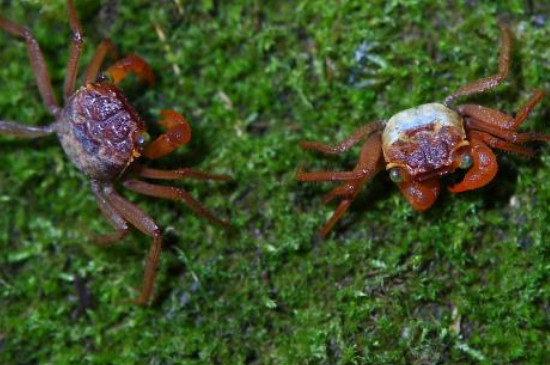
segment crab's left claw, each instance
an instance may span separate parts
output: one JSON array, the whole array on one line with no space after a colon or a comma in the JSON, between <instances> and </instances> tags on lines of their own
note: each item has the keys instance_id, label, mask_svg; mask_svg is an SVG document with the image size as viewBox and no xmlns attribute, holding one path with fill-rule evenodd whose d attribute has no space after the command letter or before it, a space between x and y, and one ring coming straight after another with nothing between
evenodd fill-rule
<instances>
[{"instance_id":1,"label":"crab's left claw","mask_svg":"<svg viewBox=\"0 0 550 365\"><path fill-rule=\"evenodd\" d=\"M191 129L188 123L184 117L178 113L172 110L163 110L161 116L164 118L158 123L162 126L168 129L165 133L161 135L155 140L145 147L143 154L146 158L155 159L167 155L179 147L189 142L191 138Z\"/></svg>"},{"instance_id":2,"label":"crab's left claw","mask_svg":"<svg viewBox=\"0 0 550 365\"><path fill-rule=\"evenodd\" d=\"M420 211L424 211L431 207L438 197L440 189L440 184L439 180L434 179L420 182L412 180L399 184L399 187L403 195L415 210Z\"/></svg>"},{"instance_id":3,"label":"crab's left claw","mask_svg":"<svg viewBox=\"0 0 550 365\"><path fill-rule=\"evenodd\" d=\"M462 181L448 188L451 193L457 193L476 189L484 186L491 182L496 175L498 168L496 157L492 150L482 141L478 139L471 139L471 151L470 151L473 161L473 165L468 171Z\"/></svg>"}]
</instances>

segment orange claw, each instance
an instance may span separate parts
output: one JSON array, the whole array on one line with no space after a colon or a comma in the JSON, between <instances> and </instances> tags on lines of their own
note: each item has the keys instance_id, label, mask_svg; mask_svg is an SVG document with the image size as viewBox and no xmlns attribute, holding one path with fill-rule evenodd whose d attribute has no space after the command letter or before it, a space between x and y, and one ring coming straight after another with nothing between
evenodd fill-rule
<instances>
[{"instance_id":1,"label":"orange claw","mask_svg":"<svg viewBox=\"0 0 550 365\"><path fill-rule=\"evenodd\" d=\"M473 138L471 141L471 153L473 160L473 165L467 173L461 182L449 187L449 191L453 193L458 193L479 188L484 186L491 182L496 175L498 170L498 165L494 153L483 141Z\"/></svg>"},{"instance_id":2,"label":"orange claw","mask_svg":"<svg viewBox=\"0 0 550 365\"><path fill-rule=\"evenodd\" d=\"M440 181L434 179L421 182L411 180L400 184L399 187L402 193L411 206L418 211L422 211L426 210L432 206L438 197L440 189Z\"/></svg>"},{"instance_id":3,"label":"orange claw","mask_svg":"<svg viewBox=\"0 0 550 365\"><path fill-rule=\"evenodd\" d=\"M132 72L137 75L141 82L146 82L150 85L154 84L155 79L154 74L152 70L146 61L140 57L136 55L129 55L122 59L121 59L107 69L106 72L112 78L112 82L116 84L120 83L126 76L128 72Z\"/></svg>"},{"instance_id":4,"label":"orange claw","mask_svg":"<svg viewBox=\"0 0 550 365\"><path fill-rule=\"evenodd\" d=\"M167 155L179 147L189 142L191 138L191 129L185 118L180 114L172 110L165 110L161 112L162 119L158 123L168 129L165 133L161 135L144 149L143 154L146 157L154 159Z\"/></svg>"}]
</instances>

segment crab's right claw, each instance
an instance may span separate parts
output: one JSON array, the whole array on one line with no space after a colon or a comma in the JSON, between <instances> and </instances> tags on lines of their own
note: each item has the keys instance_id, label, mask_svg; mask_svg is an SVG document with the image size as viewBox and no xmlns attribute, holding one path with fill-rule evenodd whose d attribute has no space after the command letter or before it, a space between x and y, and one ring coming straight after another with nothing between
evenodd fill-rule
<instances>
[{"instance_id":1,"label":"crab's right claw","mask_svg":"<svg viewBox=\"0 0 550 365\"><path fill-rule=\"evenodd\" d=\"M403 195L415 210L420 211L426 210L432 206L438 197L440 189L440 184L439 180L434 179L421 182L412 180L399 184L399 187Z\"/></svg>"}]
</instances>

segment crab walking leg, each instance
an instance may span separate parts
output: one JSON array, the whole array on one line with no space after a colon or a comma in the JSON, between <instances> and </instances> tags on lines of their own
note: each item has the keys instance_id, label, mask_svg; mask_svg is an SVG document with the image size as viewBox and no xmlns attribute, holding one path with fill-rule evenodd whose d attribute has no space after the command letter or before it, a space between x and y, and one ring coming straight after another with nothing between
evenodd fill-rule
<instances>
[{"instance_id":1,"label":"crab walking leg","mask_svg":"<svg viewBox=\"0 0 550 365\"><path fill-rule=\"evenodd\" d=\"M369 171L339 171L335 172L331 171L309 172L303 172L300 166L297 172L297 180L303 182L311 182L334 181L351 181L359 179L369 174Z\"/></svg>"},{"instance_id":2,"label":"crab walking leg","mask_svg":"<svg viewBox=\"0 0 550 365\"><path fill-rule=\"evenodd\" d=\"M542 133L531 132L521 133L517 133L514 131L508 131L487 123L469 117L466 121L466 126L468 130L472 132L477 131L487 133L512 143L521 143L533 141L550 141L550 136Z\"/></svg>"},{"instance_id":3,"label":"crab walking leg","mask_svg":"<svg viewBox=\"0 0 550 365\"><path fill-rule=\"evenodd\" d=\"M507 26L501 25L502 38L499 56L499 69L497 74L492 76L486 77L463 86L445 99L444 104L448 106L452 101L459 97L481 93L496 87L500 84L507 78L509 69L511 49L511 39L509 30Z\"/></svg>"},{"instance_id":4,"label":"crab walking leg","mask_svg":"<svg viewBox=\"0 0 550 365\"><path fill-rule=\"evenodd\" d=\"M112 78L112 82L116 84L120 83L126 76L128 72L133 72L142 82L146 82L150 85L154 84L155 78L152 70L146 61L140 57L136 55L129 55L124 58L118 61L107 69L106 72Z\"/></svg>"},{"instance_id":5,"label":"crab walking leg","mask_svg":"<svg viewBox=\"0 0 550 365\"><path fill-rule=\"evenodd\" d=\"M228 222L221 220L216 217L211 213L200 203L191 196L188 192L183 189L169 186L163 186L152 184L137 180L130 179L123 182L123 185L127 188L138 193L145 195L166 199L185 202L194 212L216 225L227 227L229 225Z\"/></svg>"},{"instance_id":6,"label":"crab walking leg","mask_svg":"<svg viewBox=\"0 0 550 365\"><path fill-rule=\"evenodd\" d=\"M331 190L323 196L323 203L327 204L337 197L340 197L345 199L351 197L356 190L354 185L350 183L346 183L344 184L336 187Z\"/></svg>"},{"instance_id":7,"label":"crab walking leg","mask_svg":"<svg viewBox=\"0 0 550 365\"><path fill-rule=\"evenodd\" d=\"M162 248L162 238L161 231L154 221L140 209L116 193L111 184L102 186L103 191L101 195L105 198L106 202L118 212L122 218L134 226L143 233L154 238L146 265L143 282L143 286L140 297L134 300L137 304L146 304L150 298L153 290L159 258Z\"/></svg>"},{"instance_id":8,"label":"crab walking leg","mask_svg":"<svg viewBox=\"0 0 550 365\"><path fill-rule=\"evenodd\" d=\"M117 52L113 43L110 39L104 39L98 47L93 55L92 59L88 65L84 74L84 83L86 84L95 81L97 77L102 64L104 60L108 53L113 54Z\"/></svg>"},{"instance_id":9,"label":"crab walking leg","mask_svg":"<svg viewBox=\"0 0 550 365\"><path fill-rule=\"evenodd\" d=\"M53 115L57 117L60 111L51 86L51 81L44 57L41 51L39 44L28 29L12 22L6 19L0 17L0 28L12 35L18 37L25 39L27 49L31 64L38 88L44 103L47 108Z\"/></svg>"},{"instance_id":10,"label":"crab walking leg","mask_svg":"<svg viewBox=\"0 0 550 365\"><path fill-rule=\"evenodd\" d=\"M226 181L230 180L230 176L226 175L220 175L210 174L200 171L188 168L184 168L173 170L162 170L145 167L140 165L131 170L134 171L141 177L162 180L178 180L188 178L204 181Z\"/></svg>"},{"instance_id":11,"label":"crab walking leg","mask_svg":"<svg viewBox=\"0 0 550 365\"><path fill-rule=\"evenodd\" d=\"M530 113L535 107L542 99L544 95L544 91L538 89L535 94L530 98L517 114L513 121L511 125L511 129L516 129L523 123Z\"/></svg>"},{"instance_id":12,"label":"crab walking leg","mask_svg":"<svg viewBox=\"0 0 550 365\"><path fill-rule=\"evenodd\" d=\"M357 130L347 139L334 146L325 145L318 142L301 142L300 147L304 149L311 149L320 151L329 154L341 153L347 150L357 143L366 135L370 135L363 148L368 148L368 152L380 156L380 151L376 152L375 149L376 144L380 150L381 148L380 134L379 132L383 126L382 122L376 122L368 124ZM360 169L361 163L359 163L353 171L345 171L333 172L329 171L311 172L303 172L301 167L298 168L297 175L297 180L304 182L333 181L350 181L363 178L373 173L368 169ZM362 149L361 157L364 153ZM337 195L342 195L338 193Z\"/></svg>"},{"instance_id":13,"label":"crab walking leg","mask_svg":"<svg viewBox=\"0 0 550 365\"><path fill-rule=\"evenodd\" d=\"M109 204L103 194L101 185L95 182L92 182L92 190L101 211L106 218L116 230L116 232L99 235L92 237L92 241L98 245L107 246L117 242L123 239L127 235L129 228L127 221Z\"/></svg>"},{"instance_id":14,"label":"crab walking leg","mask_svg":"<svg viewBox=\"0 0 550 365\"><path fill-rule=\"evenodd\" d=\"M334 189L325 196L325 201L329 200L338 195L345 196L330 218L320 230L321 237L324 238L341 218L348 209L362 186L379 171L381 158L381 137L380 133L375 133L370 136L362 147L359 158L359 161L354 169L356 171L367 172L363 176L347 183L339 188ZM345 190L345 194L340 194L344 192Z\"/></svg>"},{"instance_id":15,"label":"crab walking leg","mask_svg":"<svg viewBox=\"0 0 550 365\"><path fill-rule=\"evenodd\" d=\"M460 112L467 116L465 123L467 130L483 132L497 137L513 143L522 143L532 141L550 141L550 136L542 133L529 132L525 133L516 133L516 129L525 121L530 112L541 99L544 93L539 91L522 107L515 118L496 110L476 105L464 105L458 108ZM522 148L514 146L517 150Z\"/></svg>"},{"instance_id":16,"label":"crab walking leg","mask_svg":"<svg viewBox=\"0 0 550 365\"><path fill-rule=\"evenodd\" d=\"M349 208L351 206L352 200L350 199L343 199L340 203L327 222L323 226L320 231L320 235L323 240L341 218Z\"/></svg>"},{"instance_id":17,"label":"crab walking leg","mask_svg":"<svg viewBox=\"0 0 550 365\"><path fill-rule=\"evenodd\" d=\"M496 134L490 131L499 131L503 133L514 132L526 119L530 113L541 100L545 92L538 90L520 109L515 118L500 111L479 105L471 104L460 105L457 109L460 114L471 118L480 125L485 125L486 131L494 134ZM466 118L467 123L469 118Z\"/></svg>"},{"instance_id":18,"label":"crab walking leg","mask_svg":"<svg viewBox=\"0 0 550 365\"><path fill-rule=\"evenodd\" d=\"M47 126L29 126L13 122L0 121L0 134L5 134L17 137L30 138L35 138L45 136L56 132L55 127L55 123Z\"/></svg>"},{"instance_id":19,"label":"crab walking leg","mask_svg":"<svg viewBox=\"0 0 550 365\"><path fill-rule=\"evenodd\" d=\"M82 30L74 5L72 0L68 0L67 3L69 16L69 20L73 35L71 42L66 75L64 85L64 99L66 100L73 94L76 81L78 64L82 51L83 38L82 37Z\"/></svg>"},{"instance_id":20,"label":"crab walking leg","mask_svg":"<svg viewBox=\"0 0 550 365\"><path fill-rule=\"evenodd\" d=\"M470 138L474 138L482 141L486 144L492 148L496 148L507 151L522 154L527 156L532 157L536 156L536 152L532 149L517 145L501 139L492 135L488 133L474 130L470 131Z\"/></svg>"},{"instance_id":21,"label":"crab walking leg","mask_svg":"<svg viewBox=\"0 0 550 365\"><path fill-rule=\"evenodd\" d=\"M191 129L185 118L180 114L172 110L163 110L161 113L162 118L159 122L160 125L168 129L165 133L161 135L144 149L142 154L146 157L152 159L159 158L168 154L184 144L188 143L191 139Z\"/></svg>"},{"instance_id":22,"label":"crab walking leg","mask_svg":"<svg viewBox=\"0 0 550 365\"><path fill-rule=\"evenodd\" d=\"M353 171L348 171L332 172L328 171L318 172L302 172L300 168L298 169L297 176L297 181L308 182L335 181L350 181L350 184L366 177L369 178L373 176L378 170L378 161L380 160L381 152L381 137L380 133L374 133L365 142L360 153L359 161Z\"/></svg>"},{"instance_id":23,"label":"crab walking leg","mask_svg":"<svg viewBox=\"0 0 550 365\"><path fill-rule=\"evenodd\" d=\"M473 165L468 171L461 182L449 187L449 191L453 193L457 193L476 189L484 186L491 182L497 174L498 168L496 157L491 149L484 142L479 135L472 133L470 141L471 151L471 155L473 159Z\"/></svg>"},{"instance_id":24,"label":"crab walking leg","mask_svg":"<svg viewBox=\"0 0 550 365\"><path fill-rule=\"evenodd\" d=\"M377 171L377 169L372 175L363 177L352 182L347 183L332 190L324 196L323 201L326 204L337 196L344 197L329 219L321 229L320 234L324 239L333 227L342 217L351 205L360 189L362 185L370 179Z\"/></svg>"},{"instance_id":25,"label":"crab walking leg","mask_svg":"<svg viewBox=\"0 0 550 365\"><path fill-rule=\"evenodd\" d=\"M344 152L348 150L359 142L362 138L371 134L375 132L383 129L383 122L379 121L375 121L375 122L367 124L358 129L350 136L344 140L337 144L333 146L327 145L319 142L307 141L303 141L299 143L300 147L304 150L314 150L319 151L326 154L335 154Z\"/></svg>"},{"instance_id":26,"label":"crab walking leg","mask_svg":"<svg viewBox=\"0 0 550 365\"><path fill-rule=\"evenodd\" d=\"M358 188L355 182L351 181L352 182L347 182L331 190L323 196L323 203L328 203L334 199L340 197L345 199L349 199L351 197L357 192ZM370 174L369 178L373 176L379 172L383 168L380 163L376 170L371 174Z\"/></svg>"}]
</instances>

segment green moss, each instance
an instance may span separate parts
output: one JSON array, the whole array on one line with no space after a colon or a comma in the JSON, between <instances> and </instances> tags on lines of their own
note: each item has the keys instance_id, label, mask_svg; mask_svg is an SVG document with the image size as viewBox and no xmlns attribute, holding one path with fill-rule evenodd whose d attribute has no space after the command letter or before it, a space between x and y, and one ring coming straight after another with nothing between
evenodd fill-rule
<instances>
[{"instance_id":1,"label":"green moss","mask_svg":"<svg viewBox=\"0 0 550 365\"><path fill-rule=\"evenodd\" d=\"M153 89L142 89L133 79L124 84L131 100L146 119L155 121L160 110L174 107L192 120L193 143L154 164L163 168L187 166L234 176L230 184L185 182L191 193L216 213L231 220L233 228L227 233L192 214L184 205L124 193L165 228L166 241L153 304L146 309L125 303L139 286L149 239L137 232L116 246L104 250L87 242L87 230L102 232L111 230L97 208L87 182L65 158L55 138L27 141L1 137L0 151L0 363L93 364L335 364L542 363L549 352L550 243L550 153L542 144L540 158L529 160L501 153L499 175L490 187L455 196L445 192L433 208L424 214L415 213L384 175L367 187L324 244L315 239L316 232L335 207L322 205L321 196L330 186L296 183L295 170L299 164L309 169L350 169L358 155L355 149L340 158L325 158L299 150L297 141L309 139L333 142L344 138L360 125L427 101L439 100L468 81L494 73L497 67L498 18L510 23L514 36L514 67L509 81L494 92L472 99L508 111L516 110L535 88L549 89L550 35L549 6L541 2L443 1L213 1L189 2L174 0L152 5L138 1L76 1L87 39L83 65L104 36L112 37L122 54L136 52L149 60L159 79ZM0 37L0 118L36 125L52 121L38 96L23 43L2 33ZM0 7L1 16L30 26L43 47L56 90L62 89L69 31L64 0L5 2ZM549 101L547 97L527 121L525 129L548 132ZM82 296L91 295L91 306L82 307Z\"/></svg>"}]
</instances>

